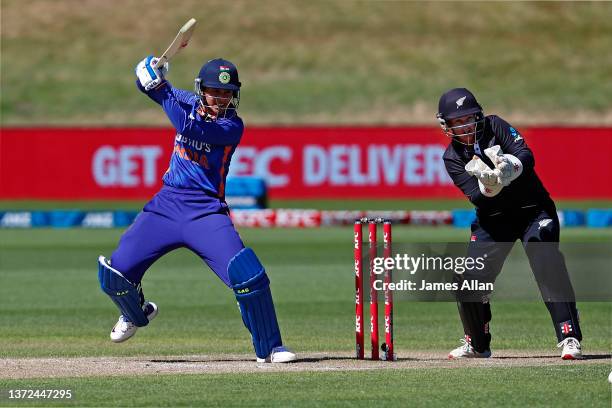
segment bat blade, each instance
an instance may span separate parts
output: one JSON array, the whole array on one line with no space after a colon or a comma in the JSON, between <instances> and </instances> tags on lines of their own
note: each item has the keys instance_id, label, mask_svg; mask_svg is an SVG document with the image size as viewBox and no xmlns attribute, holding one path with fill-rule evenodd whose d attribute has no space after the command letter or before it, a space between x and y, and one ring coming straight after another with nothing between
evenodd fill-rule
<instances>
[{"instance_id":1,"label":"bat blade","mask_svg":"<svg viewBox=\"0 0 612 408\"><path fill-rule=\"evenodd\" d=\"M152 67L157 68L161 66L171 59L182 49L187 46L195 28L197 21L193 18L192 18L182 26L175 38L163 54L159 58L158 62Z\"/></svg>"}]
</instances>

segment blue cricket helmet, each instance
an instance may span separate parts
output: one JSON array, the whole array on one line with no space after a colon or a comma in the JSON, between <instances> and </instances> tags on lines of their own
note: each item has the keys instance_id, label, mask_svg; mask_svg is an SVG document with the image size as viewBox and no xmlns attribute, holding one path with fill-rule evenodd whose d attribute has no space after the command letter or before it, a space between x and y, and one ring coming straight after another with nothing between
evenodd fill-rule
<instances>
[{"instance_id":1,"label":"blue cricket helmet","mask_svg":"<svg viewBox=\"0 0 612 408\"><path fill-rule=\"evenodd\" d=\"M231 62L221 58L217 58L209 61L203 65L196 80L200 87L205 87L221 89L228 89L234 91L239 91L241 84L236 66Z\"/></svg>"},{"instance_id":2,"label":"blue cricket helmet","mask_svg":"<svg viewBox=\"0 0 612 408\"><path fill-rule=\"evenodd\" d=\"M229 61L221 58L217 58L209 61L203 65L195 79L195 91L199 98L199 104L205 110L210 107L205 103L204 88L223 89L232 91L232 96L230 100L222 101L221 98L217 98L217 104L222 103L223 107L221 113L222 117L228 117L227 114L235 115L240 101L240 90L241 84L236 66ZM204 114L205 120L216 120L217 118L208 114Z\"/></svg>"}]
</instances>

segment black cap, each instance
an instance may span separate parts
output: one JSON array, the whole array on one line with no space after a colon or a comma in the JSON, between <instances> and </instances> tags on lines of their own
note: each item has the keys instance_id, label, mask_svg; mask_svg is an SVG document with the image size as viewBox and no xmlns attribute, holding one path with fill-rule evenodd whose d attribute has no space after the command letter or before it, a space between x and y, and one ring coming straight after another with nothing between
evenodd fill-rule
<instances>
[{"instance_id":1,"label":"black cap","mask_svg":"<svg viewBox=\"0 0 612 408\"><path fill-rule=\"evenodd\" d=\"M438 112L442 119L446 120L448 119L452 119L477 113L482 112L482 108L478 103L474 95L470 91L465 88L454 88L444 93L440 98L439 103Z\"/></svg>"},{"instance_id":2,"label":"black cap","mask_svg":"<svg viewBox=\"0 0 612 408\"><path fill-rule=\"evenodd\" d=\"M238 77L238 72L236 67L232 62L219 58L211 60L204 64L199 73L198 77L201 81L199 86L214 88L227 89L237 91L240 89L241 84Z\"/></svg>"}]
</instances>

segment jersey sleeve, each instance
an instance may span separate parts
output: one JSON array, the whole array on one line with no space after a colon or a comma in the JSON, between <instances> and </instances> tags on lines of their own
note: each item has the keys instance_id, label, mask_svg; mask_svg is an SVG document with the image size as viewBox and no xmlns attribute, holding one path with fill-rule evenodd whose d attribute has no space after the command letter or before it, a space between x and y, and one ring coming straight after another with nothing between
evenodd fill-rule
<instances>
[{"instance_id":1,"label":"jersey sleeve","mask_svg":"<svg viewBox=\"0 0 612 408\"><path fill-rule=\"evenodd\" d=\"M199 98L192 92L185 90L177 88L171 87L170 90L174 97L180 102L188 105L192 106L196 106Z\"/></svg>"},{"instance_id":2,"label":"jersey sleeve","mask_svg":"<svg viewBox=\"0 0 612 408\"><path fill-rule=\"evenodd\" d=\"M198 97L191 92L175 88L167 81L155 89L146 92L137 79L136 83L139 89L162 107L177 132L183 134L189 134L196 139L212 145L237 145L240 141L243 131L243 123L239 118L229 119L220 119L216 121L207 122L200 119L196 111L198 101Z\"/></svg>"},{"instance_id":3,"label":"jersey sleeve","mask_svg":"<svg viewBox=\"0 0 612 408\"><path fill-rule=\"evenodd\" d=\"M139 89L162 107L172 124L178 133L182 133L186 128L190 121L189 115L192 113L193 105L197 102L197 98L193 93L172 87L171 83L166 81L156 88L146 92L138 80L136 82Z\"/></svg>"},{"instance_id":4,"label":"jersey sleeve","mask_svg":"<svg viewBox=\"0 0 612 408\"><path fill-rule=\"evenodd\" d=\"M491 119L492 128L495 135L496 140L504 153L513 155L519 159L523 165L523 171L527 170L530 171L534 168L535 162L534 157L532 152L521 135L517 130L504 120L497 116L492 116Z\"/></svg>"}]
</instances>

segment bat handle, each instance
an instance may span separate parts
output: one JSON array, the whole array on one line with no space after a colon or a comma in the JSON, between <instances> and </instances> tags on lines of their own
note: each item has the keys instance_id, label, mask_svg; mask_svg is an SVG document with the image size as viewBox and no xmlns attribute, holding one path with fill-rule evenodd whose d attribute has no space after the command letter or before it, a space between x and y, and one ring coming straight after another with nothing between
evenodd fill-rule
<instances>
[{"instance_id":1,"label":"bat handle","mask_svg":"<svg viewBox=\"0 0 612 408\"><path fill-rule=\"evenodd\" d=\"M167 62L167 58L164 56L162 56L157 59L157 61L151 66L156 69L157 69L162 66Z\"/></svg>"}]
</instances>

